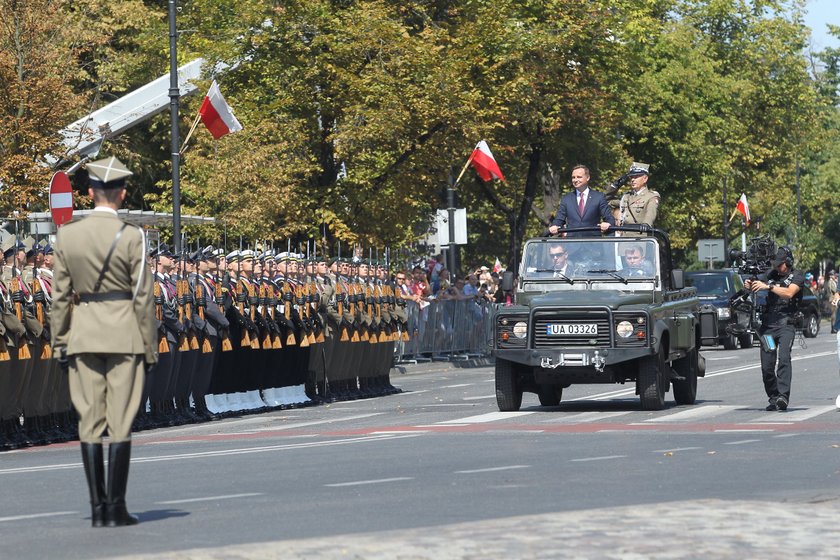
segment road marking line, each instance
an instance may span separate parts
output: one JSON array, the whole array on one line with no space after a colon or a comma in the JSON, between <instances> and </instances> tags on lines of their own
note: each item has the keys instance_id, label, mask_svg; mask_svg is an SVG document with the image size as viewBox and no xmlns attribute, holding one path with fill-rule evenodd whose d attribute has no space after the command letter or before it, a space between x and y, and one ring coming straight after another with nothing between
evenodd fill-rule
<instances>
[{"instance_id":1,"label":"road marking line","mask_svg":"<svg viewBox=\"0 0 840 560\"><path fill-rule=\"evenodd\" d=\"M677 412L663 416L645 420L644 423L657 423L680 422L688 420L695 420L701 418L706 418L715 416L726 413L739 407L729 405L705 405L681 410Z\"/></svg>"},{"instance_id":2,"label":"road marking line","mask_svg":"<svg viewBox=\"0 0 840 560\"><path fill-rule=\"evenodd\" d=\"M587 400L604 400L619 396L635 394L635 387L632 388L606 392L572 399L567 399L563 402L569 402ZM732 373L736 373L749 370L760 369L760 364L742 366L721 370L723 371L712 373L706 373L705 377L698 378L698 381ZM820 357L836 355L836 351L830 351L802 356L793 357L791 361L797 361Z\"/></svg>"},{"instance_id":3,"label":"road marking line","mask_svg":"<svg viewBox=\"0 0 840 560\"><path fill-rule=\"evenodd\" d=\"M252 433L270 431L286 430L317 425L348 421L367 418L380 415L385 413L367 413L341 417L292 423L288 424L282 424L257 428L253 428Z\"/></svg>"},{"instance_id":4,"label":"road marking line","mask_svg":"<svg viewBox=\"0 0 840 560\"><path fill-rule=\"evenodd\" d=\"M132 464L220 457L269 452L334 446L370 442L387 441L420 436L424 434L415 432L407 432L399 435L369 436L371 435L343 439L283 444L264 446L179 454L142 457L132 457ZM0 469L0 475L39 472L77 468L81 467L80 463L73 464L61 464Z\"/></svg>"},{"instance_id":5,"label":"road marking line","mask_svg":"<svg viewBox=\"0 0 840 560\"><path fill-rule=\"evenodd\" d=\"M189 503L221 500L248 497L261 496L265 494L259 493L245 493L241 494L225 495L194 498L177 500L173 500L156 502L157 505L169 505Z\"/></svg>"},{"instance_id":6,"label":"road marking line","mask_svg":"<svg viewBox=\"0 0 840 560\"><path fill-rule=\"evenodd\" d=\"M732 442L725 442L724 445L736 445L752 443L760 442L762 440L756 439L749 439L745 440L741 440Z\"/></svg>"},{"instance_id":7,"label":"road marking line","mask_svg":"<svg viewBox=\"0 0 840 560\"><path fill-rule=\"evenodd\" d=\"M4 522L13 521L33 519L49 517L69 515L79 514L81 512L75 511L60 511L58 512L54 512L35 514L20 515L16 516L0 517L0 522Z\"/></svg>"},{"instance_id":8,"label":"road marking line","mask_svg":"<svg viewBox=\"0 0 840 560\"><path fill-rule=\"evenodd\" d=\"M449 388L456 388L472 386L474 384L470 383L466 383L462 384L458 384L445 386L439 387L444 389Z\"/></svg>"},{"instance_id":9,"label":"road marking line","mask_svg":"<svg viewBox=\"0 0 840 560\"><path fill-rule=\"evenodd\" d=\"M626 455L613 455L611 456L606 456L596 457L577 459L573 459L568 462L588 462L595 461L608 460L622 458L626 458Z\"/></svg>"},{"instance_id":10,"label":"road marking line","mask_svg":"<svg viewBox=\"0 0 840 560\"><path fill-rule=\"evenodd\" d=\"M473 407L477 405L466 403L451 403L447 404L443 403L432 403L428 404L414 405L420 408L433 407L445 407L460 406Z\"/></svg>"},{"instance_id":11,"label":"road marking line","mask_svg":"<svg viewBox=\"0 0 840 560\"><path fill-rule=\"evenodd\" d=\"M495 399L497 395L488 395L486 396L479 396L467 397L463 397L462 400L476 400L491 399Z\"/></svg>"},{"instance_id":12,"label":"road marking line","mask_svg":"<svg viewBox=\"0 0 840 560\"><path fill-rule=\"evenodd\" d=\"M727 356L723 357L716 357L708 358L710 357L705 358L707 362L708 361L729 360L737 359L740 356Z\"/></svg>"},{"instance_id":13,"label":"road marking line","mask_svg":"<svg viewBox=\"0 0 840 560\"><path fill-rule=\"evenodd\" d=\"M773 429L715 429L714 432L717 433L752 433L769 432L773 432Z\"/></svg>"},{"instance_id":14,"label":"road marking line","mask_svg":"<svg viewBox=\"0 0 840 560\"><path fill-rule=\"evenodd\" d=\"M510 466L498 467L478 469L469 470L465 470L455 471L455 474L473 474L502 471L511 470L517 469L530 468L530 465L512 465Z\"/></svg>"},{"instance_id":15,"label":"road marking line","mask_svg":"<svg viewBox=\"0 0 840 560\"><path fill-rule=\"evenodd\" d=\"M827 405L811 408L807 408L803 410L795 409L782 413L775 414L776 418L772 420L764 416L750 422L751 423L788 423L799 422L830 412L836 410L836 405Z\"/></svg>"},{"instance_id":16,"label":"road marking line","mask_svg":"<svg viewBox=\"0 0 840 560\"><path fill-rule=\"evenodd\" d=\"M631 414L637 411L610 411L604 412L592 411L569 414L558 414L547 420L543 420L542 423L584 423L595 422L599 420L613 418L620 416Z\"/></svg>"},{"instance_id":17,"label":"road marking line","mask_svg":"<svg viewBox=\"0 0 840 560\"><path fill-rule=\"evenodd\" d=\"M702 450L702 447L684 447L680 448L676 448L656 450L652 451L652 453L664 453L684 451L695 450Z\"/></svg>"},{"instance_id":18,"label":"road marking line","mask_svg":"<svg viewBox=\"0 0 840 560\"><path fill-rule=\"evenodd\" d=\"M377 484L383 483L403 481L413 480L413 477L395 477L393 478L380 479L372 480L367 480L350 482L340 483L325 484L324 486L329 487L346 487Z\"/></svg>"},{"instance_id":19,"label":"road marking line","mask_svg":"<svg viewBox=\"0 0 840 560\"><path fill-rule=\"evenodd\" d=\"M456 424L469 424L493 422L500 420L510 419L521 416L535 414L535 412L527 411L519 411L517 412L494 412L446 421L439 422L435 423L439 425Z\"/></svg>"}]
</instances>

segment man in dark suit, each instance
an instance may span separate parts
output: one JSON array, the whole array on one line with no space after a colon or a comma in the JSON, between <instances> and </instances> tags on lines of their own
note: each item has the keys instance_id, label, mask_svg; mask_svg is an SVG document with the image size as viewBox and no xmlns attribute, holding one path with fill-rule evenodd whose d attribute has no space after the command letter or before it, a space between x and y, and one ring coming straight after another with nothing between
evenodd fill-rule
<instances>
[{"instance_id":1,"label":"man in dark suit","mask_svg":"<svg viewBox=\"0 0 840 560\"><path fill-rule=\"evenodd\" d=\"M562 197L556 216L549 228L550 234L555 235L562 229L584 227L600 227L601 232L607 231L611 225L615 225L609 205L604 195L589 188L590 173L588 168L583 165L576 165L572 171L572 184L575 190ZM578 232L567 233L569 237L595 236L595 233Z\"/></svg>"}]
</instances>

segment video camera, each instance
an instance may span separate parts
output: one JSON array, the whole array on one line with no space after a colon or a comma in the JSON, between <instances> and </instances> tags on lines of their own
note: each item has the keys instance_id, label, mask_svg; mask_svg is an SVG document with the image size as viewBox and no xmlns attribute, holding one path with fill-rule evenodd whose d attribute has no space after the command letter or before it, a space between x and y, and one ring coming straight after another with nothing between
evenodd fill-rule
<instances>
[{"instance_id":1,"label":"video camera","mask_svg":"<svg viewBox=\"0 0 840 560\"><path fill-rule=\"evenodd\" d=\"M730 262L738 266L739 272L755 277L770 270L777 251L776 245L769 235L763 235L749 240L749 244L746 251L740 251L736 249L730 250L729 255Z\"/></svg>"}]
</instances>

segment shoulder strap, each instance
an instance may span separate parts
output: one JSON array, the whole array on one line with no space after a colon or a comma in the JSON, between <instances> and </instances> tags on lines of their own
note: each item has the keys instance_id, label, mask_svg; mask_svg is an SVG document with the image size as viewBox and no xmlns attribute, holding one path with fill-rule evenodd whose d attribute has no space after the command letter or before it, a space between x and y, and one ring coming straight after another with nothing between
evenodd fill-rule
<instances>
[{"instance_id":1,"label":"shoulder strap","mask_svg":"<svg viewBox=\"0 0 840 560\"><path fill-rule=\"evenodd\" d=\"M108 269L110 260L123 232L127 226L127 223L123 223L122 226L117 233L111 245L108 253L106 257L93 290L93 293L97 293L101 287L101 284Z\"/></svg>"}]
</instances>

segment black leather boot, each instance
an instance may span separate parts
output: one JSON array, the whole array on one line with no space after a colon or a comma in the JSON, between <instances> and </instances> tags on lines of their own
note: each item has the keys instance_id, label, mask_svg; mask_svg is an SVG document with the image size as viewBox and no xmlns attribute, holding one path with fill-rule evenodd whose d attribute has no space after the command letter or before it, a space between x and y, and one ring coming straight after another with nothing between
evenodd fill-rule
<instances>
[{"instance_id":1,"label":"black leather boot","mask_svg":"<svg viewBox=\"0 0 840 560\"><path fill-rule=\"evenodd\" d=\"M131 441L126 442L110 443L109 450L107 503L105 510L106 526L111 527L134 525L139 522L138 518L128 513L126 507L125 498L130 461Z\"/></svg>"},{"instance_id":2,"label":"black leather boot","mask_svg":"<svg viewBox=\"0 0 840 560\"><path fill-rule=\"evenodd\" d=\"M106 495L104 466L103 459L103 448L101 443L87 443L81 442L81 449L84 468L89 489L91 509L91 523L92 527L103 527L105 522L105 499Z\"/></svg>"}]
</instances>

